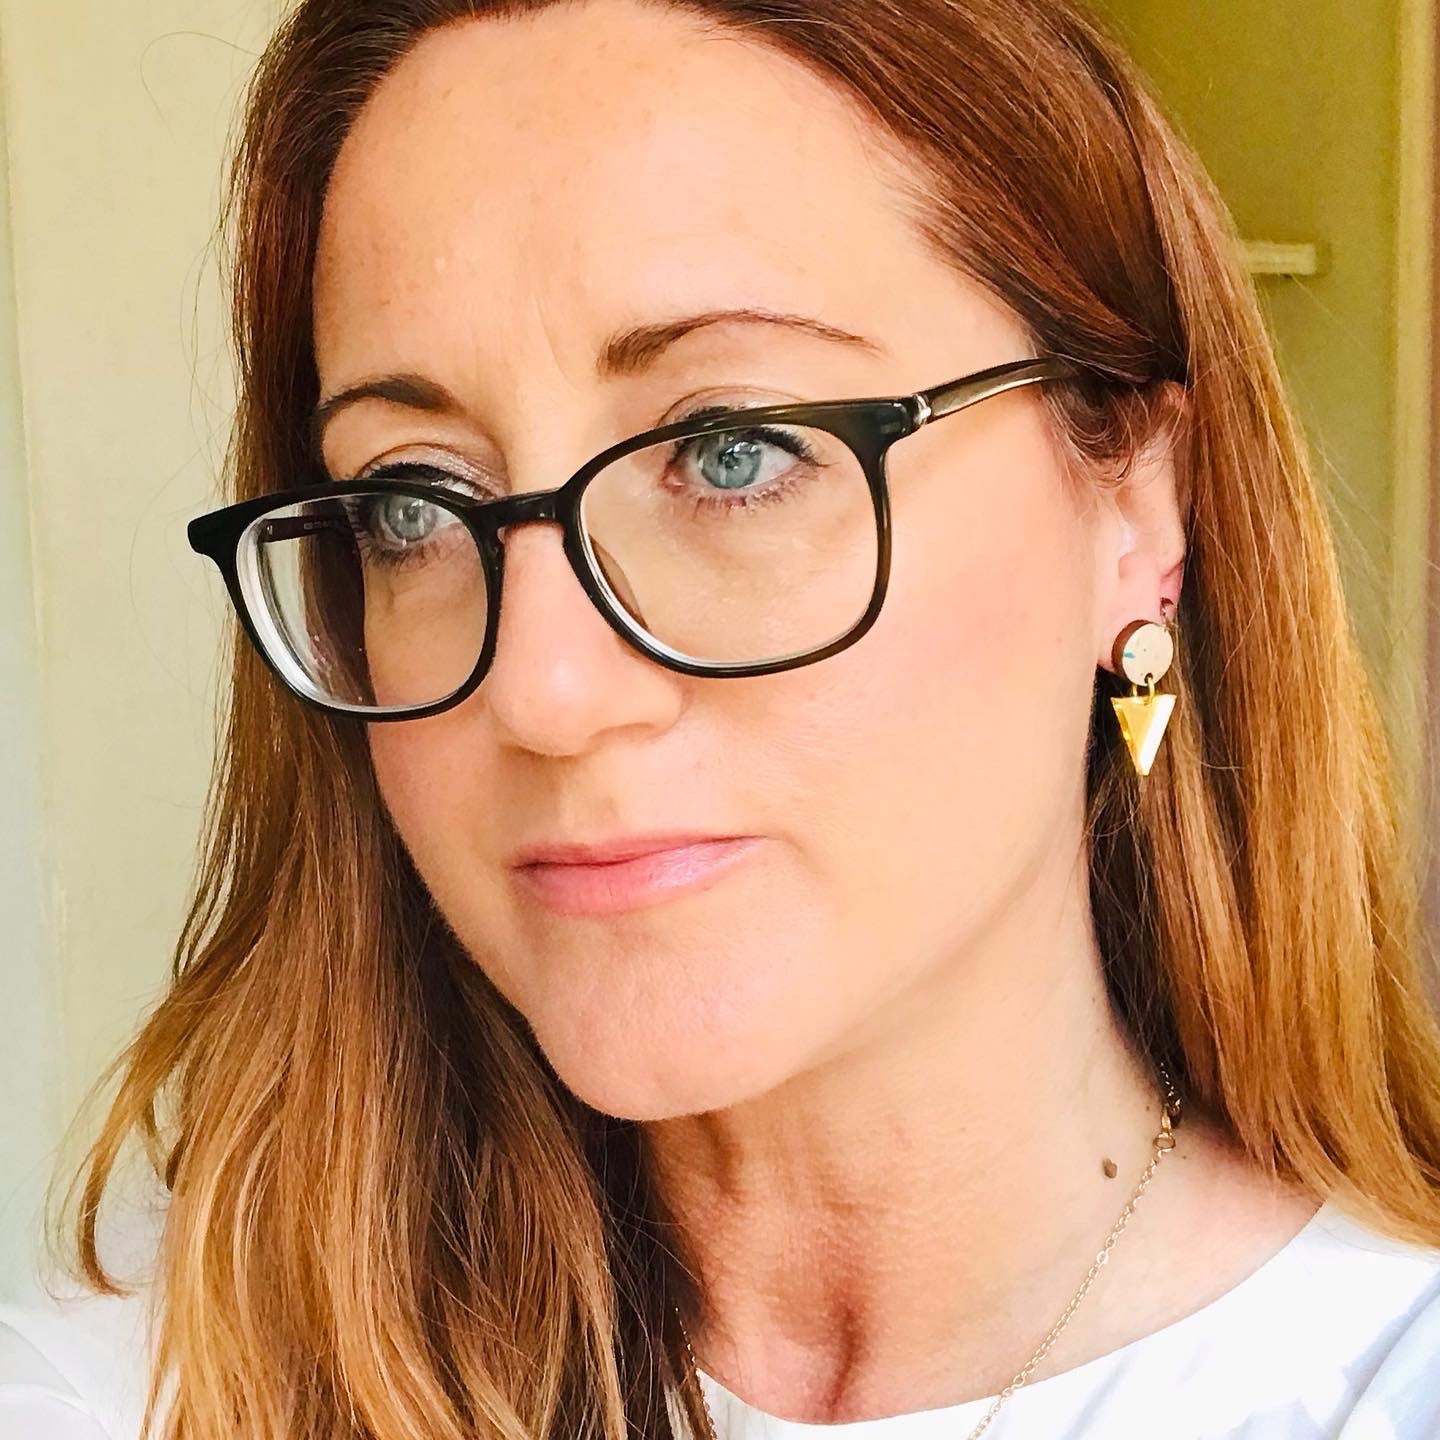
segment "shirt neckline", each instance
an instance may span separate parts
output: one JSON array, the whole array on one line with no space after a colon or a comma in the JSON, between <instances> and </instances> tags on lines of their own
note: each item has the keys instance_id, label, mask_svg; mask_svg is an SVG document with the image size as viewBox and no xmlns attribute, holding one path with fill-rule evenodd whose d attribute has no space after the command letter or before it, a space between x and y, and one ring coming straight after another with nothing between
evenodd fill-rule
<instances>
[{"instance_id":1,"label":"shirt neckline","mask_svg":"<svg viewBox=\"0 0 1440 1440\"><path fill-rule=\"evenodd\" d=\"M1279 1249L1223 1293L1182 1317L1109 1351L1037 1381L1028 1382L1008 1404L1014 1406L1061 1401L1069 1390L1083 1389L1099 1375L1143 1349L1180 1339L1190 1330L1212 1323L1219 1315L1268 1286L1304 1254L1322 1230L1345 1219L1332 1197L1327 1196L1304 1224ZM696 1366L703 1383L721 1396L731 1411L753 1422L764 1422L777 1440L879 1440L879 1426L896 1429L941 1421L958 1426L976 1423L998 1397L993 1394L953 1404L881 1417L835 1423L797 1421L776 1416L741 1398L708 1372Z\"/></svg>"}]
</instances>

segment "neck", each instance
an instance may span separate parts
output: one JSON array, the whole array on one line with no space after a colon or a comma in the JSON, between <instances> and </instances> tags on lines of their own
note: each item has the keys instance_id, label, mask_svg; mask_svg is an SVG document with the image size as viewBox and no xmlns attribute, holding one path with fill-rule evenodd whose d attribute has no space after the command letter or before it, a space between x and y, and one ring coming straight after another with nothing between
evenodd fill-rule
<instances>
[{"instance_id":1,"label":"neck","mask_svg":"<svg viewBox=\"0 0 1440 1440\"><path fill-rule=\"evenodd\" d=\"M723 1109L646 1124L647 1144L660 1196L681 1233L705 1303L690 1336L699 1365L763 1408L792 1417L874 1413L958 1401L954 1357L965 1357L968 1395L993 1394L1011 1378L1063 1307L1148 1163L1162 1112L1160 1093L1110 1009L1090 922L1083 864L1053 904L1010 903L999 921L851 1034L772 1091Z\"/></svg>"}]
</instances>

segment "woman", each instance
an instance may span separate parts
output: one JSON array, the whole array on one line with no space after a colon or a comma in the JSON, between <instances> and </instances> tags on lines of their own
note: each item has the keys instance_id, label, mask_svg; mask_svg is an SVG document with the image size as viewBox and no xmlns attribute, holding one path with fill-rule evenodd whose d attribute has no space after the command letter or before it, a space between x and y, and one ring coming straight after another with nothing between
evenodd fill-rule
<instances>
[{"instance_id":1,"label":"woman","mask_svg":"<svg viewBox=\"0 0 1440 1440\"><path fill-rule=\"evenodd\" d=\"M233 505L192 524L191 541L223 571L244 628L201 880L170 990L134 1043L78 1197L79 1257L93 1300L9 1310L5 1436L366 1437L810 1437L1405 1437L1440 1434L1440 1060L1384 748L1309 465L1224 208L1117 48L1066 2L303 0L259 66L234 179L240 397ZM116 1159L138 1138L169 1192L153 1271L130 1297L96 1242Z\"/></svg>"}]
</instances>

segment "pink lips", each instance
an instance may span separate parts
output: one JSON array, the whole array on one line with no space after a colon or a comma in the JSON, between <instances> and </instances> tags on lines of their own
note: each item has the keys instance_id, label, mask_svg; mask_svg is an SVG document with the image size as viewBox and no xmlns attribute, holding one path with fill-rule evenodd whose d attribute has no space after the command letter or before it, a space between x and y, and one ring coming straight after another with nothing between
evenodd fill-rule
<instances>
[{"instance_id":1,"label":"pink lips","mask_svg":"<svg viewBox=\"0 0 1440 1440\"><path fill-rule=\"evenodd\" d=\"M552 910L571 915L598 915L622 912L706 888L759 844L758 837L731 837L722 839L697 840L631 854L623 858L595 859L595 855L637 850L636 844L601 850L596 847L552 847L542 852L546 858L516 865L514 872L539 900ZM574 859L555 859L556 855L574 855Z\"/></svg>"}]
</instances>

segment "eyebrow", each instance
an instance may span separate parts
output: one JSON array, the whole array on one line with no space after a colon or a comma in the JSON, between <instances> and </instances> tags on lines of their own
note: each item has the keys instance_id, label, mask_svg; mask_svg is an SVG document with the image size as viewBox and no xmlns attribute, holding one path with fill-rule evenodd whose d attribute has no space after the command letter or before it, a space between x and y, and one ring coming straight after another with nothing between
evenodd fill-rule
<instances>
[{"instance_id":1,"label":"eyebrow","mask_svg":"<svg viewBox=\"0 0 1440 1440\"><path fill-rule=\"evenodd\" d=\"M808 316L750 307L714 310L624 329L607 339L596 362L596 374L603 379L636 374L651 365L674 343L694 331L725 324L743 324L787 329L876 354L884 354L884 347L874 340ZM318 455L325 427L337 413L361 401L376 399L424 413L457 414L463 410L459 401L443 385L415 373L399 373L362 381L319 402L311 419L312 448Z\"/></svg>"},{"instance_id":2,"label":"eyebrow","mask_svg":"<svg viewBox=\"0 0 1440 1440\"><path fill-rule=\"evenodd\" d=\"M884 349L875 341L811 317L756 308L714 310L680 318L643 325L619 332L606 343L597 362L597 374L604 378L633 374L654 362L664 350L686 335L702 328L724 324L747 324L790 329L878 354Z\"/></svg>"},{"instance_id":3,"label":"eyebrow","mask_svg":"<svg viewBox=\"0 0 1440 1440\"><path fill-rule=\"evenodd\" d=\"M447 414L458 413L461 407L453 395L444 387L418 374L402 373L366 380L345 389L321 401L312 414L310 426L311 450L318 458L325 428L338 412L364 400L377 399L420 412Z\"/></svg>"}]
</instances>

